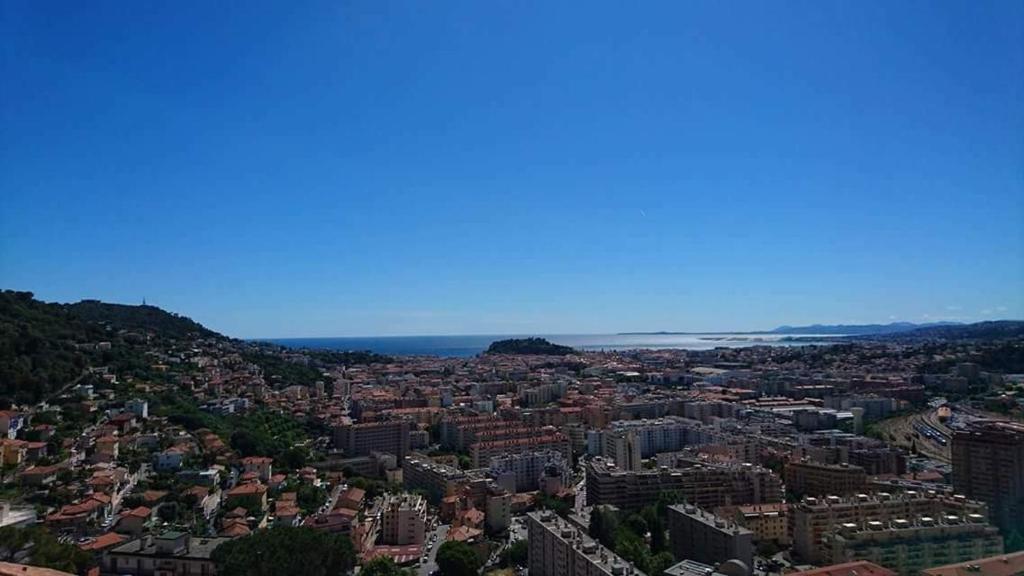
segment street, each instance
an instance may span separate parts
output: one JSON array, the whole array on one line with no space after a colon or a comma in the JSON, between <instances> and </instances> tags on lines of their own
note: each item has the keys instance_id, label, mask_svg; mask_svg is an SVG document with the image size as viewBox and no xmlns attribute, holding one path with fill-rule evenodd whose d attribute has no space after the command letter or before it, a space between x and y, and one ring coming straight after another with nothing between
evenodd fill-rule
<instances>
[{"instance_id":1,"label":"street","mask_svg":"<svg viewBox=\"0 0 1024 576\"><path fill-rule=\"evenodd\" d=\"M446 539L450 526L443 523L426 535L426 541L424 544L424 554L428 559L426 563L420 563L418 570L419 576L428 576L437 569L436 561L436 553L440 546ZM436 536L436 540L431 541L431 536Z\"/></svg>"}]
</instances>

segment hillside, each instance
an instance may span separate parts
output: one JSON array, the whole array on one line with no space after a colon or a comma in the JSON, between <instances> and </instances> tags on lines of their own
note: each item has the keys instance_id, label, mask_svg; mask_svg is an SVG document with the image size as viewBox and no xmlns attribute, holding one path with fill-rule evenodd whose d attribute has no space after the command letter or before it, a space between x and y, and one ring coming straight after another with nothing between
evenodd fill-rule
<instances>
[{"instance_id":1,"label":"hillside","mask_svg":"<svg viewBox=\"0 0 1024 576\"><path fill-rule=\"evenodd\" d=\"M804 335L864 335L904 333L924 328L941 327L949 326L955 327L960 325L955 323L938 323L916 324L908 322L896 322L887 324L858 324L850 325L840 324L836 325L826 324L817 324L805 326L781 326L774 329L770 333L777 334Z\"/></svg>"},{"instance_id":2,"label":"hillside","mask_svg":"<svg viewBox=\"0 0 1024 576\"><path fill-rule=\"evenodd\" d=\"M574 353L574 349L570 347L552 343L542 338L526 338L522 339L509 339L492 342L484 354L513 354L536 355L558 355L562 356Z\"/></svg>"},{"instance_id":3,"label":"hillside","mask_svg":"<svg viewBox=\"0 0 1024 576\"><path fill-rule=\"evenodd\" d=\"M169 313L153 306L130 306L88 301L71 304L48 303L37 300L31 292L5 290L0 293L0 397L12 398L20 402L37 401L73 382L90 366L114 365L131 370L145 371L149 367L137 342L144 342L147 338L178 339L193 335L211 337L221 337L187 318ZM110 346L96 346L102 342L109 342Z\"/></svg>"},{"instance_id":4,"label":"hillside","mask_svg":"<svg viewBox=\"0 0 1024 576\"><path fill-rule=\"evenodd\" d=\"M1008 320L1001 320L957 325L939 325L920 327L909 331L888 335L888 338L914 340L997 340L1024 337L1024 321ZM887 338L884 334L866 338Z\"/></svg>"},{"instance_id":5,"label":"hillside","mask_svg":"<svg viewBox=\"0 0 1024 576\"><path fill-rule=\"evenodd\" d=\"M141 331L156 333L168 338L182 338L191 336L208 337L221 336L189 318L172 313L150 305L129 305L105 303L97 300L84 300L77 303L62 305L72 317L87 323L96 323L109 326L116 330Z\"/></svg>"}]
</instances>

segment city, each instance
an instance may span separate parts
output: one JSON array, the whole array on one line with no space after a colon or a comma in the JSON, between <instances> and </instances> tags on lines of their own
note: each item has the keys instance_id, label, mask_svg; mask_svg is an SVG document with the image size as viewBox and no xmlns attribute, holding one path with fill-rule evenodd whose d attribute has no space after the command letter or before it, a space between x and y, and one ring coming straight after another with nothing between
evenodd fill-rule
<instances>
[{"instance_id":1,"label":"city","mask_svg":"<svg viewBox=\"0 0 1024 576\"><path fill-rule=\"evenodd\" d=\"M10 347L39 354L72 346L71 363L82 372L66 382L53 374L4 367L8 393L18 392L0 414L4 471L3 526L26 530L28 541L2 531L8 558L34 560L36 549L63 548L74 573L155 575L252 572L245 545L259 538L297 554L331 554L336 569L365 573L571 575L652 575L885 574L905 576L951 574L964 565L981 574L1004 574L1006 563L1024 569L1024 369L1024 323L1005 322L958 327L971 338L914 339L915 331L855 342L808 346L580 352L537 339L500 341L475 357L400 356L304 349L230 339L152 306L119 306L90 301L68 306L38 302L28 292L3 292L2 318L23 331ZM294 531L322 536L293 548ZM976 328L998 335L978 339Z\"/></svg>"}]
</instances>

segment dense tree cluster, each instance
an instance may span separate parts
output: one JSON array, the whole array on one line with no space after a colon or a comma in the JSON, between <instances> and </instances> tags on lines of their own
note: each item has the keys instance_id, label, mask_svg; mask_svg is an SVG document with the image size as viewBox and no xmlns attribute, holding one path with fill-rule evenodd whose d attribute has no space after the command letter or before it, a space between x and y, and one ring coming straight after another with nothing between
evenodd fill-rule
<instances>
[{"instance_id":1,"label":"dense tree cluster","mask_svg":"<svg viewBox=\"0 0 1024 576\"><path fill-rule=\"evenodd\" d=\"M83 573L95 564L92 555L71 544L62 543L42 526L35 526L24 528L9 527L0 528L0 561L15 561L41 567L73 573Z\"/></svg>"},{"instance_id":2,"label":"dense tree cluster","mask_svg":"<svg viewBox=\"0 0 1024 576\"><path fill-rule=\"evenodd\" d=\"M570 347L552 343L543 338L531 337L532 338L514 339L508 339L496 341L490 344L484 354L508 354L531 355L542 355L563 356L575 353L574 349Z\"/></svg>"},{"instance_id":3,"label":"dense tree cluster","mask_svg":"<svg viewBox=\"0 0 1024 576\"><path fill-rule=\"evenodd\" d=\"M447 541L439 547L436 556L436 560L441 576L477 576L482 564L478 554L468 543L457 541Z\"/></svg>"},{"instance_id":4,"label":"dense tree cluster","mask_svg":"<svg viewBox=\"0 0 1024 576\"><path fill-rule=\"evenodd\" d=\"M212 555L219 576L276 576L284 574L301 574L305 576L340 576L349 572L355 564L355 552L349 537L303 527L279 527L271 530L260 530L251 535L233 540L217 547Z\"/></svg>"}]
</instances>

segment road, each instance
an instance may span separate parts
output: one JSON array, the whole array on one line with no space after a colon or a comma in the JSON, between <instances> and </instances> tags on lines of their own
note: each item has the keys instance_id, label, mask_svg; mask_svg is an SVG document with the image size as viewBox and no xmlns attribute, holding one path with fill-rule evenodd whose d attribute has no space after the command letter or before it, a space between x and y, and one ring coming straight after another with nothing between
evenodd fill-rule
<instances>
[{"instance_id":1,"label":"road","mask_svg":"<svg viewBox=\"0 0 1024 576\"><path fill-rule=\"evenodd\" d=\"M436 553L440 546L445 541L450 525L442 524L426 535L427 540L424 544L424 550L428 559L426 563L419 563L418 576L428 576L437 569L436 558ZM431 535L436 535L436 539L431 546Z\"/></svg>"}]
</instances>

